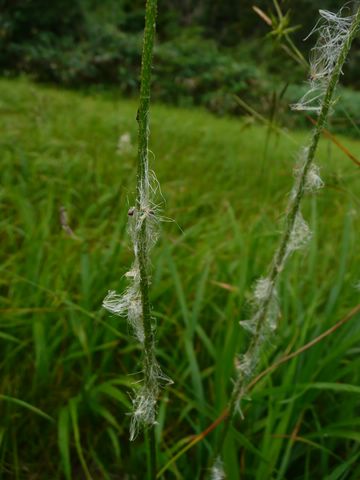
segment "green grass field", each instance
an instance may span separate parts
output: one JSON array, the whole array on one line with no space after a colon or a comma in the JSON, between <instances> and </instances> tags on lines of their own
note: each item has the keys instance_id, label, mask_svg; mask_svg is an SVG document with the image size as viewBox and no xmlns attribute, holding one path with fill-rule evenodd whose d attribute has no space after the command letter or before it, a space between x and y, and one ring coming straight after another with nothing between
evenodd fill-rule
<instances>
[{"instance_id":1,"label":"green grass field","mask_svg":"<svg viewBox=\"0 0 360 480\"><path fill-rule=\"evenodd\" d=\"M123 277L133 258L126 232L127 212L134 201L136 165L136 103L103 95L85 95L42 87L25 80L0 80L1 237L0 404L0 455L2 479L145 479L146 447L142 434L131 445L128 440L130 401L129 394L139 372L141 352L124 319L108 315L100 305L109 288L121 291L126 283ZM289 136L271 136L266 147L266 128L240 120L214 117L200 110L181 110L155 105L152 110L151 149L154 154L152 165L161 184L164 198L163 215L175 221L162 223L160 241L154 250L151 300L157 320L157 352L162 368L175 382L163 392L160 402L157 433L159 468L165 470L161 478L194 480L205 477L217 429L169 464L170 460L196 435L214 421L226 405L232 382L234 353L244 350L250 337L237 323L248 316L251 288L258 277L265 274L278 240L283 213L293 181L293 163L308 134L287 132ZM224 457L228 479L355 480L360 478L359 358L360 314L334 333L259 382L244 406L245 421L237 420L227 440ZM303 212L314 234L308 248L293 255L278 287L282 314L276 335L269 342L262 368L321 334L359 303L360 263L360 168L325 138L317 159L325 186L317 195L305 198ZM340 136L339 140L360 159L360 142ZM66 208L71 236L61 226L60 207ZM132 143L118 148L118 138L128 132Z\"/></svg>"}]
</instances>

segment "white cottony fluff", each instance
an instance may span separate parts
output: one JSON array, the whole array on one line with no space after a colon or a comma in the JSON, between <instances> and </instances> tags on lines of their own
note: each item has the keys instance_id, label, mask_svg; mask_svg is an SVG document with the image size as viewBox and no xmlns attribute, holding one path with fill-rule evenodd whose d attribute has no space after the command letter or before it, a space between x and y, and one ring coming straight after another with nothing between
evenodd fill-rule
<instances>
[{"instance_id":1,"label":"white cottony fluff","mask_svg":"<svg viewBox=\"0 0 360 480\"><path fill-rule=\"evenodd\" d=\"M273 283L267 278L261 278L257 280L255 287L253 296L254 298L255 303L259 304L265 300L269 295L271 295L273 288Z\"/></svg>"},{"instance_id":2,"label":"white cottony fluff","mask_svg":"<svg viewBox=\"0 0 360 480\"><path fill-rule=\"evenodd\" d=\"M353 16L343 16L344 8L336 14L325 10L318 10L321 18L308 37L315 33L319 34L318 40L312 51L310 62L310 67L309 90L298 103L291 106L295 110L302 110L313 111L319 114L321 107L321 103L327 87L330 78L345 42L348 40L351 26L353 20Z\"/></svg>"},{"instance_id":3,"label":"white cottony fluff","mask_svg":"<svg viewBox=\"0 0 360 480\"><path fill-rule=\"evenodd\" d=\"M265 310L266 312L266 319L263 332L259 332L260 335L265 335L269 330L272 331L276 328L276 324L279 313L276 289L273 282L267 277L258 279L255 285L252 300L254 306L255 312L253 316L250 320L241 321L240 325L254 335L258 329L258 323L262 318Z\"/></svg>"},{"instance_id":4,"label":"white cottony fluff","mask_svg":"<svg viewBox=\"0 0 360 480\"><path fill-rule=\"evenodd\" d=\"M236 359L236 365L235 365L238 372L246 378L250 378L252 375L255 369L257 361L257 358L253 355L249 355L249 353L239 355Z\"/></svg>"},{"instance_id":5,"label":"white cottony fluff","mask_svg":"<svg viewBox=\"0 0 360 480\"><path fill-rule=\"evenodd\" d=\"M221 460L220 456L218 456L211 470L211 480L225 480L225 478L226 478L222 460Z\"/></svg>"},{"instance_id":6,"label":"white cottony fluff","mask_svg":"<svg viewBox=\"0 0 360 480\"><path fill-rule=\"evenodd\" d=\"M253 335L256 333L256 329L257 325L256 319L252 318L248 320L241 320L239 323L244 329Z\"/></svg>"},{"instance_id":7,"label":"white cottony fluff","mask_svg":"<svg viewBox=\"0 0 360 480\"><path fill-rule=\"evenodd\" d=\"M137 436L139 429L140 425L145 425L150 426L155 424L157 395L156 395L150 390L144 388L139 392L133 400L133 410L130 427L130 441L134 441Z\"/></svg>"},{"instance_id":8,"label":"white cottony fluff","mask_svg":"<svg viewBox=\"0 0 360 480\"><path fill-rule=\"evenodd\" d=\"M306 245L310 239L312 234L310 229L299 211L296 216L293 228L291 233L290 238L287 249L287 253L288 255L294 251L300 249Z\"/></svg>"},{"instance_id":9,"label":"white cottony fluff","mask_svg":"<svg viewBox=\"0 0 360 480\"><path fill-rule=\"evenodd\" d=\"M153 172L149 173L146 161L145 173L138 196L137 206L129 209L128 214L129 218L128 229L134 252L134 260L130 269L125 275L129 282L128 286L122 294L110 290L103 302L103 308L116 315L127 318L128 323L132 328L138 341L142 344L143 349L144 377L132 401L133 409L130 427L130 439L133 440L136 436L140 426L149 426L154 424L156 420L156 413L157 399L159 394L160 384L173 382L163 374L156 360L154 352L154 346L145 348L145 337L141 288L140 258L145 266L147 281L150 282L150 265L149 252L154 245L158 237L157 229L159 221L159 208L151 199L159 190L159 185ZM143 228L145 226L145 242ZM127 142L127 138L122 140Z\"/></svg>"},{"instance_id":10,"label":"white cottony fluff","mask_svg":"<svg viewBox=\"0 0 360 480\"><path fill-rule=\"evenodd\" d=\"M242 327L254 336L254 344L257 348L252 348L251 353L246 353L238 358L236 367L239 373L246 377L250 377L253 373L258 363L259 351L260 347L266 340L276 329L280 312L275 284L269 277L259 279L256 283L252 297L254 313L251 319L238 322ZM307 243L311 236L311 231L299 211L295 218L294 224L289 238L284 257L281 264L276 266L279 272L282 268L286 260L292 252L301 248ZM276 254L274 262L278 256Z\"/></svg>"},{"instance_id":11,"label":"white cottony fluff","mask_svg":"<svg viewBox=\"0 0 360 480\"><path fill-rule=\"evenodd\" d=\"M148 374L146 380L144 380L143 384L137 392L132 401L133 405L133 409L130 427L130 440L133 441L137 436L140 426L143 425L150 426L156 424L156 409L157 399L161 385L169 385L173 383L173 381L163 373L154 356L149 362Z\"/></svg>"},{"instance_id":12,"label":"white cottony fluff","mask_svg":"<svg viewBox=\"0 0 360 480\"><path fill-rule=\"evenodd\" d=\"M110 312L122 317L127 317L128 323L133 329L137 339L143 344L145 339L142 312L142 307L140 283L139 254L140 249L139 240L139 233L146 219L146 241L147 254L156 242L158 235L157 231L158 219L157 217L158 207L149 203L149 191L156 192L157 188L155 183L155 187L147 186L141 196L143 204L140 209L134 207L130 208L128 213L129 217L128 229L132 242L135 259L130 269L125 275L129 281L129 285L121 295L113 291L109 291L103 302L103 307ZM154 179L154 173L151 178Z\"/></svg>"},{"instance_id":13,"label":"white cottony fluff","mask_svg":"<svg viewBox=\"0 0 360 480\"><path fill-rule=\"evenodd\" d=\"M324 186L324 183L320 176L320 168L316 164L312 163L306 174L304 183L303 188L305 192L310 193L315 193ZM302 151L299 157L299 161L294 169L294 174L296 181L292 191L291 196L293 200L299 190L299 183L303 176L305 166L309 151L309 147L305 147Z\"/></svg>"},{"instance_id":14,"label":"white cottony fluff","mask_svg":"<svg viewBox=\"0 0 360 480\"><path fill-rule=\"evenodd\" d=\"M306 180L304 188L305 188L305 191L313 193L320 189L324 186L324 183L320 176L320 170L318 166L316 164L312 164L309 169L306 176Z\"/></svg>"},{"instance_id":15,"label":"white cottony fluff","mask_svg":"<svg viewBox=\"0 0 360 480\"><path fill-rule=\"evenodd\" d=\"M109 291L108 294L103 301L103 307L110 312L119 316L127 317L129 323L133 329L136 336L140 343L144 343L144 331L142 319L142 309L141 298L139 293L139 289L137 284L134 283L126 289L124 293L120 295L113 291Z\"/></svg>"}]
</instances>

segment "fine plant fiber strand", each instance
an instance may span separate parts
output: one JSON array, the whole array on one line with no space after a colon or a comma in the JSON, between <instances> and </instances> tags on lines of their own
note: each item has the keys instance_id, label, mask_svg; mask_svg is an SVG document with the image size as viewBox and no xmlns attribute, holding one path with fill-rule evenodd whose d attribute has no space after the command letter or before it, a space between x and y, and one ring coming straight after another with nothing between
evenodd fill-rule
<instances>
[{"instance_id":1,"label":"fine plant fiber strand","mask_svg":"<svg viewBox=\"0 0 360 480\"><path fill-rule=\"evenodd\" d=\"M223 463L219 455L216 460L211 470L211 480L223 480L226 478L225 475L223 464Z\"/></svg>"},{"instance_id":2,"label":"fine plant fiber strand","mask_svg":"<svg viewBox=\"0 0 360 480\"><path fill-rule=\"evenodd\" d=\"M354 17L350 15L344 17L344 13L347 7L344 7L336 14L326 10L319 10L320 19L308 36L304 39L306 40L314 34L318 34L318 40L310 55L310 66L309 89L300 101L291 107L295 110L299 110L312 111L320 114L322 103L331 75L334 70L344 44L347 42L350 29ZM331 100L332 105L335 100ZM342 74L342 68L339 73Z\"/></svg>"},{"instance_id":3,"label":"fine plant fiber strand","mask_svg":"<svg viewBox=\"0 0 360 480\"><path fill-rule=\"evenodd\" d=\"M301 165L295 169L295 183L289 199L285 217L285 226L267 276L258 280L253 293L253 304L254 314L250 320L239 322L243 327L253 335L247 351L237 359L237 374L228 407L229 415L226 419L215 453L215 458L218 459L232 419L237 410L241 413L240 403L247 393L249 385L259 361L259 356L264 343L275 329L279 312L276 287L286 262L292 252L306 245L311 235L310 230L302 216L300 207L302 199L307 192L313 192L322 187L323 183L319 175L319 169L313 164L321 132L326 123L331 108L336 87L353 40L357 33L360 22L360 8L358 2L356 12L353 16L342 17L342 10L337 14L321 10L319 15L326 21L325 25L318 24L313 31L318 31L320 36L313 53L313 66L316 70L315 80L319 83L320 94L315 98L320 101L318 110L319 116L318 121L313 130L309 147L305 148L301 155ZM313 94L314 86L311 82L309 95Z\"/></svg>"}]
</instances>

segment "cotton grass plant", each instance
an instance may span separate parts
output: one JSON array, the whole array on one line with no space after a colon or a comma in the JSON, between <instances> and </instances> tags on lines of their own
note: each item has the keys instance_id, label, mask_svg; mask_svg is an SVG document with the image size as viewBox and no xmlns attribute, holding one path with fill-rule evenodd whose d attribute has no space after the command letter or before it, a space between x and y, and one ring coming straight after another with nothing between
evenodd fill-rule
<instances>
[{"instance_id":1,"label":"cotton grass plant","mask_svg":"<svg viewBox=\"0 0 360 480\"><path fill-rule=\"evenodd\" d=\"M267 341L276 329L280 310L277 287L280 278L287 261L293 252L305 246L311 237L311 231L301 213L301 201L306 194L315 192L324 185L319 174L319 169L314 163L315 156L322 130L325 126L334 101L335 90L352 43L358 31L360 22L360 7L357 2L354 15L344 16L344 8L337 14L320 10L321 18L312 33L318 32L319 38L312 52L309 91L293 108L297 110L309 110L318 113L318 120L312 132L310 144L302 150L299 161L295 168L295 180L286 210L283 232L269 268L268 274L256 282L252 296L253 316L248 320L241 321L240 325L252 335L248 349L236 359L236 377L228 408L228 413L216 451L216 458L212 471L212 478L225 478L221 468L220 453L231 422L236 411L242 416L241 403L248 392L248 386L257 368L261 353Z\"/></svg>"},{"instance_id":2,"label":"cotton grass plant","mask_svg":"<svg viewBox=\"0 0 360 480\"><path fill-rule=\"evenodd\" d=\"M130 284L122 294L118 294L114 291L110 291L103 302L103 307L112 313L126 318L143 350L143 379L139 388L135 391L133 399L133 409L130 428L130 441L135 439L140 427L148 427L149 449L149 464L148 469L150 478L156 478L156 448L154 426L156 422L157 400L161 383L171 383L170 379L163 374L156 358L155 351L155 326L152 318L149 291L151 280L150 270L151 266L150 253L158 238L159 207L155 202L159 187L155 174L149 167L149 152L151 71L156 24L157 0L146 0L145 26L143 44L141 74L140 99L137 117L138 125L138 160L136 205L128 210L129 221L128 228L134 252L134 260L129 271L125 274Z\"/></svg>"}]
</instances>

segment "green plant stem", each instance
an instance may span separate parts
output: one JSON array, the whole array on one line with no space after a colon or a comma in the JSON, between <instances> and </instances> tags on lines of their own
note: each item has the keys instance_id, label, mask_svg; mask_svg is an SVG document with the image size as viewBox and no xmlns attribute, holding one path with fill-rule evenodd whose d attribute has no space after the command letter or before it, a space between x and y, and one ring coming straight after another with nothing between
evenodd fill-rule
<instances>
[{"instance_id":1,"label":"green plant stem","mask_svg":"<svg viewBox=\"0 0 360 480\"><path fill-rule=\"evenodd\" d=\"M296 219L305 190L307 175L314 160L320 136L323 128L325 127L332 101L333 96L344 64L360 24L360 7L357 5L357 10L350 28L349 34L342 48L331 76L324 96L318 120L316 125L313 130L311 141L295 193L291 200L287 211L285 223L285 229L280 240L279 248L276 252L273 260L268 278L272 287L262 307L262 313L258 320L255 333L251 341L246 353L251 359L256 352L261 341L262 331L267 315L273 292L281 272L285 260L290 239L293 232ZM238 374L229 402L229 414L224 423L223 430L220 435L216 451L216 457L221 451L225 440L238 403L245 388L246 379L241 372Z\"/></svg>"},{"instance_id":2,"label":"green plant stem","mask_svg":"<svg viewBox=\"0 0 360 480\"><path fill-rule=\"evenodd\" d=\"M155 429L152 427L146 430L147 455L147 462L148 466L147 479L151 480L155 479L157 475L157 465L156 444Z\"/></svg>"},{"instance_id":3,"label":"green plant stem","mask_svg":"<svg viewBox=\"0 0 360 480\"><path fill-rule=\"evenodd\" d=\"M151 81L151 72L156 24L157 0L146 0L145 24L142 55L141 78L139 106L137 115L138 127L138 160L137 183L137 196L136 205L139 215L143 215L141 226L137 233L138 257L140 276L140 285L142 308L142 316L144 331L144 379L145 387L152 381L151 372L152 361L154 357L154 342L151 318L151 311L149 297L149 260L148 256L149 250L147 230L148 226L147 214L142 210L149 207L148 148L149 136L149 116ZM148 433L149 443L149 479L156 479L156 445L153 425Z\"/></svg>"}]
</instances>

